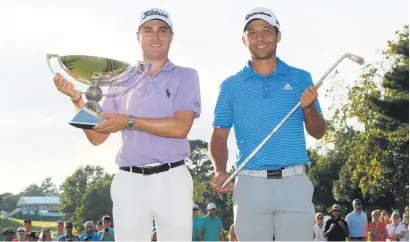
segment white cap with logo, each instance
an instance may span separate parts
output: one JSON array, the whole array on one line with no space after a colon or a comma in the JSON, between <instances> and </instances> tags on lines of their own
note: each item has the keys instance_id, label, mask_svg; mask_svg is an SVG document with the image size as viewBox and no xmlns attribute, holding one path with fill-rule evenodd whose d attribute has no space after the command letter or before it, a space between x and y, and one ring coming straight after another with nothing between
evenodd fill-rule
<instances>
[{"instance_id":1,"label":"white cap with logo","mask_svg":"<svg viewBox=\"0 0 410 242\"><path fill-rule=\"evenodd\" d=\"M209 203L207 206L208 211L209 210L214 209L216 209L216 205L213 203Z\"/></svg>"},{"instance_id":2,"label":"white cap with logo","mask_svg":"<svg viewBox=\"0 0 410 242\"><path fill-rule=\"evenodd\" d=\"M142 12L140 18L140 22L139 27L140 27L145 23L152 20L160 20L164 22L170 26L172 30L172 28L173 28L170 14L167 12L161 9L156 8L152 8Z\"/></svg>"},{"instance_id":3,"label":"white cap with logo","mask_svg":"<svg viewBox=\"0 0 410 242\"><path fill-rule=\"evenodd\" d=\"M246 15L244 24L243 29L244 30L249 22L255 19L261 19L267 22L271 25L280 29L280 25L278 20L275 14L269 9L261 7L258 7L253 9Z\"/></svg>"}]
</instances>

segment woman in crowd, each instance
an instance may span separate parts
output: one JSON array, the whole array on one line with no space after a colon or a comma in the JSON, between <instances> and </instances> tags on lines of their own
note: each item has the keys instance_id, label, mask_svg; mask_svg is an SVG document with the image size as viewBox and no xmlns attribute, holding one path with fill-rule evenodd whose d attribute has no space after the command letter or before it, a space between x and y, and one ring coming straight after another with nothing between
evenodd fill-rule
<instances>
[{"instance_id":1,"label":"woman in crowd","mask_svg":"<svg viewBox=\"0 0 410 242\"><path fill-rule=\"evenodd\" d=\"M399 214L395 213L393 213L391 217L391 223L386 226L387 231L388 233L388 237L387 241L404 241L405 235L406 235L406 231L404 225L399 222Z\"/></svg>"},{"instance_id":2,"label":"woman in crowd","mask_svg":"<svg viewBox=\"0 0 410 242\"><path fill-rule=\"evenodd\" d=\"M386 224L381 221L380 218L381 214L380 210L374 210L371 215L372 216L372 220L368 225L368 230L370 233L370 237L371 241L386 241L388 233L387 234Z\"/></svg>"},{"instance_id":3,"label":"woman in crowd","mask_svg":"<svg viewBox=\"0 0 410 242\"><path fill-rule=\"evenodd\" d=\"M37 241L52 241L51 230L51 228L49 227L44 227L43 226L42 231L39 236L39 240Z\"/></svg>"},{"instance_id":4,"label":"woman in crowd","mask_svg":"<svg viewBox=\"0 0 410 242\"><path fill-rule=\"evenodd\" d=\"M324 235L324 228L325 230L324 221L324 215L320 212L315 215L314 236L314 240L317 241L327 241L327 240Z\"/></svg>"},{"instance_id":5,"label":"woman in crowd","mask_svg":"<svg viewBox=\"0 0 410 242\"><path fill-rule=\"evenodd\" d=\"M405 229L406 233L405 231L405 236L404 240L407 241L409 241L409 218L408 207L405 208L407 208L405 213L403 215L403 225Z\"/></svg>"}]
</instances>

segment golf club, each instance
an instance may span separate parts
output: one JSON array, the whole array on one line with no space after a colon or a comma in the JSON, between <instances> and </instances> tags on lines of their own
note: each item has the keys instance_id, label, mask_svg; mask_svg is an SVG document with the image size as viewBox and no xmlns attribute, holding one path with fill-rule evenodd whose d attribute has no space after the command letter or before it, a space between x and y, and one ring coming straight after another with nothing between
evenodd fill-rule
<instances>
[{"instance_id":1,"label":"golf club","mask_svg":"<svg viewBox=\"0 0 410 242\"><path fill-rule=\"evenodd\" d=\"M221 188L223 188L231 182L234 178L248 163L256 154L282 126L297 110L300 107L301 103L299 102L270 133L252 152L241 164L228 178L222 185ZM364 58L353 54L347 53L346 53L338 59L322 77L315 85L316 90L317 89L321 86L323 81L336 67L340 62L346 58L347 58L360 65L364 65Z\"/></svg>"}]
</instances>

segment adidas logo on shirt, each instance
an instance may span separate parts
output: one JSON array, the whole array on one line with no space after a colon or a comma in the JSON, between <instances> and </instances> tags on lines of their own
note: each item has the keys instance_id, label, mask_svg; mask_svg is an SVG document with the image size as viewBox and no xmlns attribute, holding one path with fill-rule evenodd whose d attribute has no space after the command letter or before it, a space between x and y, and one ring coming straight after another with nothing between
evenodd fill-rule
<instances>
[{"instance_id":1,"label":"adidas logo on shirt","mask_svg":"<svg viewBox=\"0 0 410 242\"><path fill-rule=\"evenodd\" d=\"M293 89L288 82L283 88L283 90L293 90Z\"/></svg>"}]
</instances>

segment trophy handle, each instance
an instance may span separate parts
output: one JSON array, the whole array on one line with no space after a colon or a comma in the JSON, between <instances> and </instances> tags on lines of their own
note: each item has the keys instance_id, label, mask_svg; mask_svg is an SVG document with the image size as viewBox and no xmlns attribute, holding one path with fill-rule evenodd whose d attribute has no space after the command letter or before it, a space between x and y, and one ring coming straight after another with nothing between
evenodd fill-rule
<instances>
[{"instance_id":1,"label":"trophy handle","mask_svg":"<svg viewBox=\"0 0 410 242\"><path fill-rule=\"evenodd\" d=\"M57 74L53 69L51 65L50 59L51 60L53 58L59 59L57 58L61 57L57 54L46 54L46 58L48 66L51 72L54 76ZM72 90L78 92L82 94L84 94L87 92L78 90L76 88L72 88Z\"/></svg>"},{"instance_id":2,"label":"trophy handle","mask_svg":"<svg viewBox=\"0 0 410 242\"><path fill-rule=\"evenodd\" d=\"M52 74L54 74L55 77L56 73L53 69L51 65L50 60L52 58L59 58L59 55L57 54L46 54L46 58L47 60L48 66Z\"/></svg>"}]
</instances>

